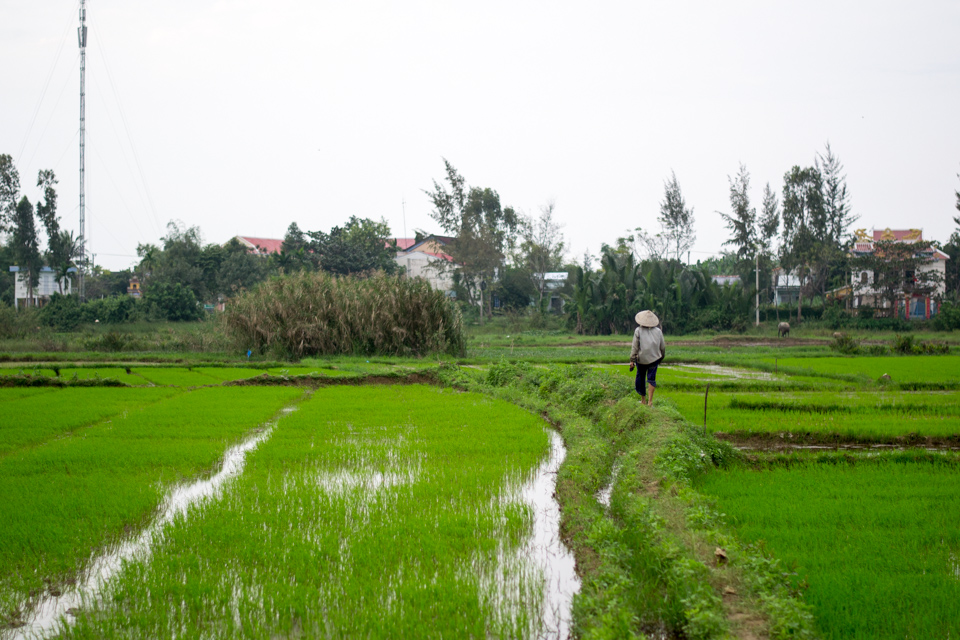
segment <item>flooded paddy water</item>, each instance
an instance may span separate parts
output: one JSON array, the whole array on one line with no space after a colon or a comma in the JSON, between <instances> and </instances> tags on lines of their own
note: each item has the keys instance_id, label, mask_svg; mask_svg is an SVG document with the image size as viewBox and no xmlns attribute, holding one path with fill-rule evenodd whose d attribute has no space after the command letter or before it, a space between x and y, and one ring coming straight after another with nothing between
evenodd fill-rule
<instances>
[{"instance_id":1,"label":"flooded paddy water","mask_svg":"<svg viewBox=\"0 0 960 640\"><path fill-rule=\"evenodd\" d=\"M204 618L204 637L274 637L278 635L457 636L564 638L569 634L572 597L579 587L573 560L559 537L559 508L553 497L557 470L565 455L561 439L539 418L511 405L472 394L456 394L425 387L353 387L321 389L294 414L286 415L227 451L217 475L173 490L150 525L92 561L75 585L34 601L21 626L0 631L2 638L46 637L69 628L71 637L137 636L152 637L200 633L196 616Z\"/></svg>"}]
</instances>

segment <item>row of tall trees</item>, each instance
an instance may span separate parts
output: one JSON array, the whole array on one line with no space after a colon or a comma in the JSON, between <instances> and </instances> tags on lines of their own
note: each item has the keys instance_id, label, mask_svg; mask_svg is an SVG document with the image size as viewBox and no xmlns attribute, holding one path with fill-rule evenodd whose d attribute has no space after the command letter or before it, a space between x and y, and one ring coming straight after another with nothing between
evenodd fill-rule
<instances>
[{"instance_id":1,"label":"row of tall trees","mask_svg":"<svg viewBox=\"0 0 960 640\"><path fill-rule=\"evenodd\" d=\"M802 317L803 292L816 293L824 297L829 289L845 280L848 265L846 259L850 244L849 227L859 218L853 214L842 164L828 143L823 153L817 153L811 167L794 166L783 176L782 206L769 182L764 187L759 215L750 198L750 174L743 164L735 176L729 176L730 213L720 212L731 235L723 244L735 248L738 275L746 282L757 265L769 283L769 270L776 263L786 271L796 273L800 280L800 299L798 305L798 317ZM780 241L776 247L774 240L779 237Z\"/></svg>"},{"instance_id":2,"label":"row of tall trees","mask_svg":"<svg viewBox=\"0 0 960 640\"><path fill-rule=\"evenodd\" d=\"M62 282L76 265L75 261L80 253L80 242L71 232L60 228L60 219L57 213L56 177L52 170L39 170L36 185L41 195L33 204L26 195L21 194L20 176L11 156L0 153L0 233L8 235L9 259L19 267L27 284L29 301L33 302L33 292L39 283L40 271L45 264L54 269L57 281ZM46 250L42 250L44 235L46 239Z\"/></svg>"}]
</instances>

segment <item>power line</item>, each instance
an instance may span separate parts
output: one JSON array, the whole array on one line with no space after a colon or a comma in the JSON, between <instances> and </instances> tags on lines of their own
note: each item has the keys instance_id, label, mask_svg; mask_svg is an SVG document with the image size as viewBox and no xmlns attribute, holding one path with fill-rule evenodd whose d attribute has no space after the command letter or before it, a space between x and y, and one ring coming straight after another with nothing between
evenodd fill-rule
<instances>
[{"instance_id":1,"label":"power line","mask_svg":"<svg viewBox=\"0 0 960 640\"><path fill-rule=\"evenodd\" d=\"M107 102L99 85L94 77L94 87L102 102L107 121L118 145L120 152L128 171L134 179L131 181L134 187L142 208L145 213L149 213L149 208L140 182L135 179L136 175L122 139L115 125L115 121L111 116ZM118 194L121 194L119 186L108 171L108 175L113 183ZM124 205L128 212L133 216L132 210L128 204L124 201ZM106 168L107 164L103 158L98 153L98 156ZM142 231L137 223L138 232L143 236ZM150 220L156 225L154 218L150 217ZM157 227L158 233L162 231ZM134 217L134 221L136 225L136 218Z\"/></svg>"},{"instance_id":2,"label":"power line","mask_svg":"<svg viewBox=\"0 0 960 640\"><path fill-rule=\"evenodd\" d=\"M28 140L32 131L48 89L66 42L66 35L73 21L73 17L77 4L73 5L64 29L60 38L60 43L55 56L54 61L49 70L41 95L36 104L33 116L17 155L16 163L19 165Z\"/></svg>"},{"instance_id":3,"label":"power line","mask_svg":"<svg viewBox=\"0 0 960 640\"><path fill-rule=\"evenodd\" d=\"M98 33L99 51L110 86L115 98L120 116L138 171L148 204L158 231L162 233L162 225L160 225L159 219L142 167L137 149L130 132L126 117L124 108L115 84L113 80L112 75L105 51L104 41L99 31Z\"/></svg>"},{"instance_id":4,"label":"power line","mask_svg":"<svg viewBox=\"0 0 960 640\"><path fill-rule=\"evenodd\" d=\"M72 71L76 68L76 64L80 57L79 54L71 67L71 73L67 75L59 93L56 101L52 109L44 127L39 136L30 158L27 162L27 166L31 165L36 154L47 131L61 101L67 87L72 79Z\"/></svg>"}]
</instances>

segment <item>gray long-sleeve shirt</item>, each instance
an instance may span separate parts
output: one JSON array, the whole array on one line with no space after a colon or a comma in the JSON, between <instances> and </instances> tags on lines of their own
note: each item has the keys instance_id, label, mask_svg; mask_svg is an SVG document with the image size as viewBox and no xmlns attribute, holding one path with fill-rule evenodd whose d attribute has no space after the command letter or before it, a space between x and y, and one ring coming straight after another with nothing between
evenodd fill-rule
<instances>
[{"instance_id":1,"label":"gray long-sleeve shirt","mask_svg":"<svg viewBox=\"0 0 960 640\"><path fill-rule=\"evenodd\" d=\"M665 356L665 344L663 335L661 329L658 327L649 328L645 327L637 327L634 333L630 361L634 363L645 364L649 364Z\"/></svg>"}]
</instances>

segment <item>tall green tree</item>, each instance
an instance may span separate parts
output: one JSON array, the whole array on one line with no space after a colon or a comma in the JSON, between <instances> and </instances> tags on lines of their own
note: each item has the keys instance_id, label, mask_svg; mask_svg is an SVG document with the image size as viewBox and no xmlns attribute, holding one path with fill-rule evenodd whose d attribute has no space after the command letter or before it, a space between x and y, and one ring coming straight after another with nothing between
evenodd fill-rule
<instances>
[{"instance_id":1,"label":"tall green tree","mask_svg":"<svg viewBox=\"0 0 960 640\"><path fill-rule=\"evenodd\" d=\"M345 275L381 271L388 273L395 273L399 267L394 258L396 254L395 242L390 241L391 231L385 220L376 221L352 216L345 225L332 228L329 233L319 231L306 233L310 240L306 247L310 256L315 260L319 268L330 273Z\"/></svg>"},{"instance_id":2,"label":"tall green tree","mask_svg":"<svg viewBox=\"0 0 960 640\"><path fill-rule=\"evenodd\" d=\"M749 197L750 177L745 165L741 164L735 177L728 176L731 214L719 212L730 232L730 237L721 244L725 245L731 245L736 248L736 255L740 261L750 261L756 254L759 243L759 233L757 227L757 217L756 208L751 206Z\"/></svg>"},{"instance_id":3,"label":"tall green tree","mask_svg":"<svg viewBox=\"0 0 960 640\"><path fill-rule=\"evenodd\" d=\"M19 202L20 183L19 174L10 155L6 154L0 154L0 233L10 232Z\"/></svg>"},{"instance_id":4,"label":"tall green tree","mask_svg":"<svg viewBox=\"0 0 960 640\"><path fill-rule=\"evenodd\" d=\"M946 289L953 297L955 302L960 302L960 215L953 217L953 221L956 226L949 239L948 243L943 246L944 250L950 257L946 264ZM958 212L960 212L960 190L955 190L955 206Z\"/></svg>"},{"instance_id":5,"label":"tall green tree","mask_svg":"<svg viewBox=\"0 0 960 640\"><path fill-rule=\"evenodd\" d=\"M460 281L470 304L479 304L482 310L486 303L489 312L489 299L484 296L485 286L493 283L497 273L504 265L507 253L515 244L520 218L512 207L503 207L497 192L490 188L468 187L465 180L457 171L450 162L444 159L447 186L443 186L434 180L433 191L425 191L433 205L431 216L447 234L455 238L447 248L460 274Z\"/></svg>"},{"instance_id":6,"label":"tall green tree","mask_svg":"<svg viewBox=\"0 0 960 640\"><path fill-rule=\"evenodd\" d=\"M540 214L536 219L524 216L521 220L522 238L518 262L524 266L530 273L541 304L546 286L545 274L559 269L563 266L565 244L561 225L554 219L555 203L550 202L541 208Z\"/></svg>"},{"instance_id":7,"label":"tall green tree","mask_svg":"<svg viewBox=\"0 0 960 640\"><path fill-rule=\"evenodd\" d=\"M839 159L833 152L829 143L825 144L825 153L818 153L815 162L815 167L820 173L822 177L822 196L826 227L825 240L829 242L832 246L839 247L847 233L849 228L859 217L852 213L847 185L843 167Z\"/></svg>"},{"instance_id":8,"label":"tall green tree","mask_svg":"<svg viewBox=\"0 0 960 640\"><path fill-rule=\"evenodd\" d=\"M769 256L772 255L774 249L773 240L777 235L780 225L780 209L776 192L772 190L768 181L764 188L764 193L762 203L762 211L760 219L759 232L759 242L762 253Z\"/></svg>"},{"instance_id":9,"label":"tall green tree","mask_svg":"<svg viewBox=\"0 0 960 640\"><path fill-rule=\"evenodd\" d=\"M12 222L13 229L11 237L15 258L19 267L28 290L28 301L32 306L34 298L34 291L39 283L39 274L43 263L39 249L39 240L35 220L34 207L24 195L17 204Z\"/></svg>"},{"instance_id":10,"label":"tall green tree","mask_svg":"<svg viewBox=\"0 0 960 640\"><path fill-rule=\"evenodd\" d=\"M800 281L800 297L798 301L797 316L798 321L802 319L802 295L806 279L819 257L825 229L825 212L822 194L822 178L819 171L814 167L802 168L795 166L784 175L782 219L783 219L783 242L781 246L781 263L788 271L796 268Z\"/></svg>"},{"instance_id":11,"label":"tall green tree","mask_svg":"<svg viewBox=\"0 0 960 640\"><path fill-rule=\"evenodd\" d=\"M696 239L696 235L694 227L694 212L692 207L688 207L682 194L681 188L674 172L672 170L670 180L665 182L664 199L661 203L659 221L662 226L669 245L672 248L675 260L682 261L682 254L692 247Z\"/></svg>"}]
</instances>

